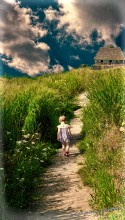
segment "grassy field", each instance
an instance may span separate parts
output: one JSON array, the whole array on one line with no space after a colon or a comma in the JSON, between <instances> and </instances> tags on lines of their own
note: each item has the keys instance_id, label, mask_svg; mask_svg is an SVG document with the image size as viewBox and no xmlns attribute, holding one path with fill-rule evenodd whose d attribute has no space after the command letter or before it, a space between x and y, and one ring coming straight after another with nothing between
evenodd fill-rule
<instances>
[{"instance_id":1,"label":"grassy field","mask_svg":"<svg viewBox=\"0 0 125 220\"><path fill-rule=\"evenodd\" d=\"M13 79L2 78L1 81L3 88L1 91L2 95L2 110L3 132L4 156L3 155L4 167L5 195L8 205L18 208L26 208L31 198L33 189L39 177L44 170L45 166L49 164L51 157L56 151L59 145L56 137L58 121L59 116L63 114L67 116L68 122L73 116L73 112L76 107L74 104L74 99L77 94L84 90L84 73L80 71L73 71L70 73L49 75L31 79L27 78L11 78Z\"/></svg>"},{"instance_id":2,"label":"grassy field","mask_svg":"<svg viewBox=\"0 0 125 220\"><path fill-rule=\"evenodd\" d=\"M122 199L122 188L123 150L123 132L119 131L124 119L123 109L124 103L124 68L101 70L99 71L88 68L80 68L66 73L49 75L38 77L32 79L28 78L11 78L13 79L1 78L0 80L2 87L1 91L2 97L1 103L2 105L1 112L3 127L3 140L4 182L4 189L6 200L8 205L17 208L26 208L31 200L32 195L32 191L40 176L44 170L45 166L49 165L52 156L56 151L59 146L56 137L58 121L58 117L63 114L67 116L67 122L74 116L73 111L78 107L74 105L74 100L80 92L84 91L88 92L89 104L83 111L83 124L82 139L79 145L80 152L85 154L86 160L86 164L79 172L83 180L84 184L89 185L93 190L91 205L96 209L108 208L118 206Z\"/></svg>"},{"instance_id":3,"label":"grassy field","mask_svg":"<svg viewBox=\"0 0 125 220\"><path fill-rule=\"evenodd\" d=\"M89 105L83 109L83 125L84 123L82 134L83 138L79 145L80 150L86 157L86 164L79 172L83 180L84 184L88 185L93 188L93 192L91 204L95 210L96 209L101 210L105 208L119 207L119 205L122 201L123 193L122 194L123 186L123 134L121 131L122 124L124 120L123 108L124 104L124 68L122 69L115 69L107 70L95 71L95 75L91 79L89 85L88 91Z\"/></svg>"}]
</instances>

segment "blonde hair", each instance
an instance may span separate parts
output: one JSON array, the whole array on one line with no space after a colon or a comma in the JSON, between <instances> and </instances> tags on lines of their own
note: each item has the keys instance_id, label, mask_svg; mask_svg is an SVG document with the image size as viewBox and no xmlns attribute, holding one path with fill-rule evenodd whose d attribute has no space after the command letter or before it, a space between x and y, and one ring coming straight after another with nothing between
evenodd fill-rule
<instances>
[{"instance_id":1,"label":"blonde hair","mask_svg":"<svg viewBox=\"0 0 125 220\"><path fill-rule=\"evenodd\" d=\"M66 121L66 117L63 115L59 117L59 122Z\"/></svg>"}]
</instances>

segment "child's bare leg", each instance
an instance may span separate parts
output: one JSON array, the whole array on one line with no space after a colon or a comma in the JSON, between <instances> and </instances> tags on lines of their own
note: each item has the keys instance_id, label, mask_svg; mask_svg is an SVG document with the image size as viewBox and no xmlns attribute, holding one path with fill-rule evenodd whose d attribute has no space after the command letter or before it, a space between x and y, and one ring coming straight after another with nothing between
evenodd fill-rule
<instances>
[{"instance_id":1,"label":"child's bare leg","mask_svg":"<svg viewBox=\"0 0 125 220\"><path fill-rule=\"evenodd\" d=\"M70 148L69 143L67 143L66 146L66 153L70 154L69 153L69 146Z\"/></svg>"},{"instance_id":2,"label":"child's bare leg","mask_svg":"<svg viewBox=\"0 0 125 220\"><path fill-rule=\"evenodd\" d=\"M62 151L63 157L65 155L66 151L66 147L63 143L62 146Z\"/></svg>"}]
</instances>

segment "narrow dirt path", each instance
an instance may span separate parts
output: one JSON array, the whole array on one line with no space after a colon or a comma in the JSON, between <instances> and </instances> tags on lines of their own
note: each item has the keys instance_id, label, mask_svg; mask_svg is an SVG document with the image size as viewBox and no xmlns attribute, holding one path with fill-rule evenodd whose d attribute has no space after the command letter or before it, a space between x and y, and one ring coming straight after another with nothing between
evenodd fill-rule
<instances>
[{"instance_id":1,"label":"narrow dirt path","mask_svg":"<svg viewBox=\"0 0 125 220\"><path fill-rule=\"evenodd\" d=\"M84 186L78 173L79 168L83 165L85 161L84 157L81 156L77 147L80 137L82 127L81 116L81 109L79 109L74 112L75 118L71 120L71 126L72 138L70 150L70 156L62 159L61 153L61 149L59 149L58 154L53 158L52 163L49 167L46 172L41 179L41 184L40 184L36 195L36 199L34 199L33 208L31 214L35 211L39 217L36 218L45 220L54 219L66 220L71 219L78 219L95 220L99 218L92 210L89 204L89 201L91 198L90 194L92 193L90 187ZM88 101L85 93L83 93L78 96L78 103L81 107L87 105Z\"/></svg>"}]
</instances>

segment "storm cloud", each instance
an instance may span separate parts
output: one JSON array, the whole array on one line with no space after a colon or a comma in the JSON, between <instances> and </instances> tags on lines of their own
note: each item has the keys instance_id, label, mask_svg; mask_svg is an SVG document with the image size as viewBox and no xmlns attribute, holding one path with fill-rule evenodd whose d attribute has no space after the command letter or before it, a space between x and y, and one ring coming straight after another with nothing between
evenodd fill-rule
<instances>
[{"instance_id":1,"label":"storm cloud","mask_svg":"<svg viewBox=\"0 0 125 220\"><path fill-rule=\"evenodd\" d=\"M93 0L83 0L85 1L77 0L68 0L70 1L63 0L59 0L60 6L61 4L61 9L64 14L63 16L60 16L60 21L58 25L58 28L60 28L66 24L67 24L67 31L69 34L74 31L81 36L82 36L83 39L89 43L91 43L90 35L94 29L98 32L98 41L103 40L107 42L113 42L115 37L119 34L121 26L123 25L124 21L124 13L123 9L124 4L124 0L119 0L118 2L115 0L114 1L110 0L106 1L100 0L91 1Z\"/></svg>"},{"instance_id":2,"label":"storm cloud","mask_svg":"<svg viewBox=\"0 0 125 220\"><path fill-rule=\"evenodd\" d=\"M49 57L48 53L49 47L47 44L41 42L37 44L37 39L38 39L46 35L47 31L46 30L42 28L42 24L41 24L37 21L38 17L34 15L33 14L32 10L29 8L21 8L18 3L17 3L13 0L8 0L4 1L2 0L1 3L1 8L0 29L2 30L0 33L0 44L1 48L0 53L6 55L6 58L2 59L11 67L14 67L19 70L32 76L33 75L48 70L49 61ZM32 24L32 20L35 20L35 25Z\"/></svg>"},{"instance_id":3,"label":"storm cloud","mask_svg":"<svg viewBox=\"0 0 125 220\"><path fill-rule=\"evenodd\" d=\"M104 43L119 43L118 36L124 31L125 25L124 0L69 0L38 0L34 1L20 0L20 2L13 0L1 0L0 9L0 50L1 58L5 66L18 70L23 73L26 73L31 76L45 72L56 72L78 67L84 63L91 65L93 64L93 58L99 47L104 45Z\"/></svg>"}]
</instances>

